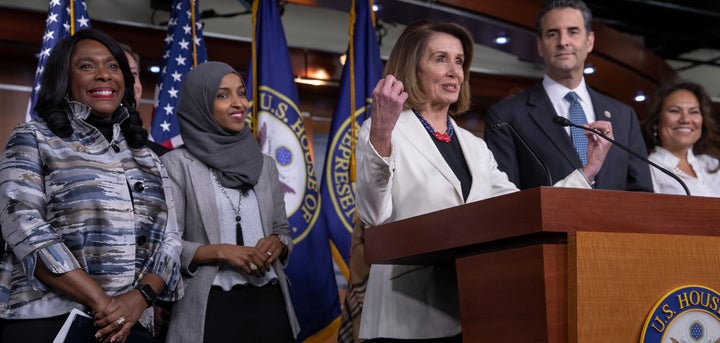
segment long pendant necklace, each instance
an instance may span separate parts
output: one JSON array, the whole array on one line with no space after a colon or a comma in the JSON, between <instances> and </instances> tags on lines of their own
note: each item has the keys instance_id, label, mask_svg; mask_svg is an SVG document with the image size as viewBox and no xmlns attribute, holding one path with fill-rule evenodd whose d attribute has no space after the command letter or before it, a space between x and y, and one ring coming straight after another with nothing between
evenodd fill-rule
<instances>
[{"instance_id":1,"label":"long pendant necklace","mask_svg":"<svg viewBox=\"0 0 720 343\"><path fill-rule=\"evenodd\" d=\"M452 137L454 133L454 130L451 123L449 116L447 118L447 128L445 133L437 132L431 126L417 110L414 109L412 110L421 122L429 134L434 137L438 140L445 143L450 143Z\"/></svg>"},{"instance_id":2,"label":"long pendant necklace","mask_svg":"<svg viewBox=\"0 0 720 343\"><path fill-rule=\"evenodd\" d=\"M235 214L237 239L236 240L238 245L244 245L242 232L241 219L241 212L242 198L245 194L245 192L239 190L240 194L238 201L237 207L234 206L232 201L225 189L219 181L214 173L212 173L213 178L216 183L224 196L228 201L228 203L231 209Z\"/></svg>"}]
</instances>

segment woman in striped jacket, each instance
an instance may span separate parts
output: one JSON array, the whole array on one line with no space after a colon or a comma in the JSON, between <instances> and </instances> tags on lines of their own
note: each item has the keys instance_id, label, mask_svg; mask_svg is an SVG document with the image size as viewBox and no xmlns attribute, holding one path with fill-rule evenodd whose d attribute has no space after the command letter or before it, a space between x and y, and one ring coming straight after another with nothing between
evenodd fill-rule
<instances>
[{"instance_id":1,"label":"woman in striped jacket","mask_svg":"<svg viewBox=\"0 0 720 343\"><path fill-rule=\"evenodd\" d=\"M153 323L151 306L157 296L168 301L181 297L182 289L179 268L180 240L169 189L164 186L167 175L158 157L145 146L147 134L135 109L133 78L124 52L113 39L99 31L88 28L60 41L48 58L35 111L41 118L19 125L13 132L0 159L0 222L7 247L0 263L0 317L4 318L1 342L51 342L73 308L89 312L94 316L94 327L89 325L88 334L102 342L124 342L130 334L152 337Z\"/></svg>"}]
</instances>

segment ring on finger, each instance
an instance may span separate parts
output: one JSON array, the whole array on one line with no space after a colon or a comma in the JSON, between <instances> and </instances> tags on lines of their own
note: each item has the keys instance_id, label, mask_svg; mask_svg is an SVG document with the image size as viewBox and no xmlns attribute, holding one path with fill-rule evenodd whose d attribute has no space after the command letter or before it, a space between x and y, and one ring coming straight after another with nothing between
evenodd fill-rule
<instances>
[{"instance_id":1,"label":"ring on finger","mask_svg":"<svg viewBox=\"0 0 720 343\"><path fill-rule=\"evenodd\" d=\"M118 327L123 327L126 322L126 320L125 318L121 316L114 322L116 323Z\"/></svg>"},{"instance_id":2,"label":"ring on finger","mask_svg":"<svg viewBox=\"0 0 720 343\"><path fill-rule=\"evenodd\" d=\"M257 265L255 265L255 264L251 262L249 265L250 270L253 271L257 271L258 269Z\"/></svg>"},{"instance_id":3,"label":"ring on finger","mask_svg":"<svg viewBox=\"0 0 720 343\"><path fill-rule=\"evenodd\" d=\"M272 257L273 253L269 251L266 251L266 254L268 258L271 257Z\"/></svg>"}]
</instances>

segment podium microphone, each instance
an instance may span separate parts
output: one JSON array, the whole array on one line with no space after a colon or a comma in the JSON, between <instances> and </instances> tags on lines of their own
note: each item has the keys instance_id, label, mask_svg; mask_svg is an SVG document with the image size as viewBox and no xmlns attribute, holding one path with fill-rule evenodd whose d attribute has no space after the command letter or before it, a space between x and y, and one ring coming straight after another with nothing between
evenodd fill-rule
<instances>
[{"instance_id":1,"label":"podium microphone","mask_svg":"<svg viewBox=\"0 0 720 343\"><path fill-rule=\"evenodd\" d=\"M571 121L561 116L553 116L553 122L558 125L565 127L570 126L592 132L624 150L639 159L661 171L677 181L683 188L687 196L691 196L690 192L686 184L677 176L671 172L646 158L638 154L624 145L608 137L598 130L575 124Z\"/></svg>"},{"instance_id":2,"label":"podium microphone","mask_svg":"<svg viewBox=\"0 0 720 343\"><path fill-rule=\"evenodd\" d=\"M547 165L536 153L519 134L512 125L506 122L495 121L491 125L492 130L498 130L504 126L508 127L513 136L520 142L531 155L533 157L537 164L541 166L543 170L546 177L547 185L552 186L553 184L551 174L549 169Z\"/></svg>"}]
</instances>

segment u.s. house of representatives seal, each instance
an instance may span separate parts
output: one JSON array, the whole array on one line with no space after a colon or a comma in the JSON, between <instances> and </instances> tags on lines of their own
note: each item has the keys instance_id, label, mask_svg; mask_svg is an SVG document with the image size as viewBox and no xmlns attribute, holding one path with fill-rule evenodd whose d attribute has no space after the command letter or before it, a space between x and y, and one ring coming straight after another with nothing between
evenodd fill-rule
<instances>
[{"instance_id":1,"label":"u.s. house of representatives seal","mask_svg":"<svg viewBox=\"0 0 720 343\"><path fill-rule=\"evenodd\" d=\"M262 152L274 158L278 169L280 185L284 194L285 206L293 240L296 245L309 234L319 217L320 187L315 177L312 156L309 146L309 141L305 130L301 113L293 100L273 88L266 86L259 86L258 114L258 138Z\"/></svg>"},{"instance_id":2,"label":"u.s. house of representatives seal","mask_svg":"<svg viewBox=\"0 0 720 343\"><path fill-rule=\"evenodd\" d=\"M720 343L720 295L715 290L699 285L685 285L670 291L657 302L648 316L643 326L640 343Z\"/></svg>"}]
</instances>

